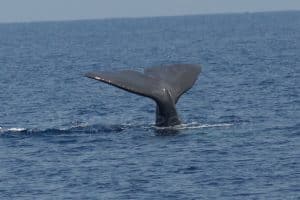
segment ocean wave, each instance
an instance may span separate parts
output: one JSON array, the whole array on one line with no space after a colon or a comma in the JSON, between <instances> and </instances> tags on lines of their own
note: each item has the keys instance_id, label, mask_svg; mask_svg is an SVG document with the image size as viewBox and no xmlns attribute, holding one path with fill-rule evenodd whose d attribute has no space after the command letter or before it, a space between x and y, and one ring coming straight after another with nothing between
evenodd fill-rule
<instances>
[{"instance_id":1,"label":"ocean wave","mask_svg":"<svg viewBox=\"0 0 300 200\"><path fill-rule=\"evenodd\" d=\"M16 133L29 134L34 134L53 133L57 134L64 133L100 133L98 132L107 133L119 133L125 130L134 129L139 129L148 130L152 129L157 130L174 130L197 129L208 128L225 127L229 127L234 125L230 123L201 124L197 122L192 122L190 123L186 123L170 127L158 127L153 124L147 124L149 125L141 124L101 124L89 125L87 124L68 127L52 128L38 129L40 128L21 128L17 127L7 128L0 127L0 134Z\"/></svg>"}]
</instances>

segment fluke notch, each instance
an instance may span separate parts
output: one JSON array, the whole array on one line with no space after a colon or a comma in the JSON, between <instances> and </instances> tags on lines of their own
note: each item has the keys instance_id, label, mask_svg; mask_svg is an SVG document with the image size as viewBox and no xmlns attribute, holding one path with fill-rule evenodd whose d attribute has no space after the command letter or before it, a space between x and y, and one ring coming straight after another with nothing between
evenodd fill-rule
<instances>
[{"instance_id":1,"label":"fluke notch","mask_svg":"<svg viewBox=\"0 0 300 200\"><path fill-rule=\"evenodd\" d=\"M84 75L87 77L106 83L135 94L151 98L157 103L156 111L156 126L164 127L177 125L181 123L176 110L176 104L181 95L183 94L193 86L201 70L201 66L194 64L177 64L173 65L165 65L146 68L143 73L131 70L122 70L114 72L91 72Z\"/></svg>"}]
</instances>

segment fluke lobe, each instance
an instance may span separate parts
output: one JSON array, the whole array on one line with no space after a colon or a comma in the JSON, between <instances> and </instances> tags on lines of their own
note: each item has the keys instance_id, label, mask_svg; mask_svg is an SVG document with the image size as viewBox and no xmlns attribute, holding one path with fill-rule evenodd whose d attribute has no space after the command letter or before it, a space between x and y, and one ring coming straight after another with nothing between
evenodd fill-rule
<instances>
[{"instance_id":1,"label":"fluke lobe","mask_svg":"<svg viewBox=\"0 0 300 200\"><path fill-rule=\"evenodd\" d=\"M153 99L156 103L156 126L164 127L177 125L181 123L175 106L179 98L183 94L193 86L201 70L201 66L196 64L176 64L172 65L165 65L146 68L143 73L131 70L123 70L111 72L88 72L85 76L114 86L133 93Z\"/></svg>"}]
</instances>

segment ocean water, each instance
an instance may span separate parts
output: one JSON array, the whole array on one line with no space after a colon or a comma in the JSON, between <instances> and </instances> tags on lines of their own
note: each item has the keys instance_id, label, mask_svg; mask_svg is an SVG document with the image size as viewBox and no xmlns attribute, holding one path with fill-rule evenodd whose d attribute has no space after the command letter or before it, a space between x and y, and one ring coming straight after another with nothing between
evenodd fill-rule
<instances>
[{"instance_id":1,"label":"ocean water","mask_svg":"<svg viewBox=\"0 0 300 200\"><path fill-rule=\"evenodd\" d=\"M0 24L0 199L283 199L300 199L300 12L275 12L271 13L256 13L127 19L115 19L78 21ZM181 97L177 105L178 111L184 124L174 129L159 129L154 126L155 114L155 104L149 99L135 95L84 77L84 73L91 71L130 69L141 71L146 67L174 63L201 63L203 70L193 88Z\"/></svg>"}]
</instances>

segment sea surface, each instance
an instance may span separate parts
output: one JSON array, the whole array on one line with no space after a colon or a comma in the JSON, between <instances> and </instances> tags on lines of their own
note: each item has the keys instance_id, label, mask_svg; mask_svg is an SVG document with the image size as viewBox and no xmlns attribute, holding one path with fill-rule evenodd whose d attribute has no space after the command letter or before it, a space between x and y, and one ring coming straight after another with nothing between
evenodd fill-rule
<instances>
[{"instance_id":1,"label":"sea surface","mask_svg":"<svg viewBox=\"0 0 300 200\"><path fill-rule=\"evenodd\" d=\"M0 24L0 199L170 199L300 199L300 12L273 12L269 13L255 13L121 19ZM193 88L180 98L177 106L183 125L170 129L155 128L155 102L85 77L85 73L91 71L112 71L126 69L141 71L146 67L175 63L199 63L204 68Z\"/></svg>"}]
</instances>

